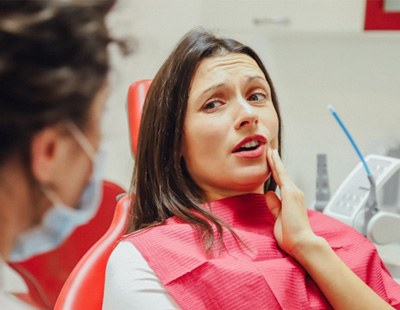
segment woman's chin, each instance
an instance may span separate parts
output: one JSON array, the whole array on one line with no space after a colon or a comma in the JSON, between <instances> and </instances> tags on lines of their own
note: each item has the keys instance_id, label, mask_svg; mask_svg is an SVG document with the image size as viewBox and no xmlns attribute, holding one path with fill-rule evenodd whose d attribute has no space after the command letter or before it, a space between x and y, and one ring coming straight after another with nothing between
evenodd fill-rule
<instances>
[{"instance_id":1,"label":"woman's chin","mask_svg":"<svg viewBox=\"0 0 400 310\"><path fill-rule=\"evenodd\" d=\"M271 171L269 170L265 171L265 169L261 170L261 169L250 169L246 171L243 171L241 174L237 175L237 180L239 184L244 184L242 185L250 184L248 185L260 184L264 184L271 176Z\"/></svg>"},{"instance_id":2,"label":"woman's chin","mask_svg":"<svg viewBox=\"0 0 400 310\"><path fill-rule=\"evenodd\" d=\"M239 179L235 185L234 187L243 192L255 193L259 192L262 193L263 191L264 184L268 179L269 175L260 175L258 176L245 176Z\"/></svg>"}]
</instances>

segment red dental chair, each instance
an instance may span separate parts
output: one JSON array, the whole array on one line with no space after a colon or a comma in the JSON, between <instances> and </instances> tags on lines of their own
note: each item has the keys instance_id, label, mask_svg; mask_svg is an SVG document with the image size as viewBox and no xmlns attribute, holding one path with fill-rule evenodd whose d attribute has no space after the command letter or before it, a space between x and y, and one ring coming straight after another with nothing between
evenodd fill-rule
<instances>
[{"instance_id":1,"label":"red dental chair","mask_svg":"<svg viewBox=\"0 0 400 310\"><path fill-rule=\"evenodd\" d=\"M151 84L151 80L141 80L136 82L135 82L129 87L128 94L127 111L128 109L128 121L130 134L132 154L135 156L137 148L139 128L143 105L145 100L146 95Z\"/></svg>"},{"instance_id":2,"label":"red dental chair","mask_svg":"<svg viewBox=\"0 0 400 310\"><path fill-rule=\"evenodd\" d=\"M74 269L64 285L55 305L55 310L74 310L87 309L94 310L101 309L103 299L105 276L105 271L108 259L115 246L125 232L128 221L130 202L130 198L126 195L118 202L112 224L104 236L87 252ZM152 80L143 80L134 83L129 87L127 105L131 144L133 156L136 154L137 140L143 104L149 87Z\"/></svg>"},{"instance_id":3,"label":"red dental chair","mask_svg":"<svg viewBox=\"0 0 400 310\"><path fill-rule=\"evenodd\" d=\"M24 261L9 263L10 266L19 273L25 282L29 290L27 294L16 293L16 296L40 309L52 309L64 283L75 266L82 257L99 238L104 235L112 220L117 196L126 192L123 188L109 181L103 181L103 194L101 204L97 213L93 219L86 224L77 228L61 246L51 251L33 257Z\"/></svg>"},{"instance_id":4,"label":"red dental chair","mask_svg":"<svg viewBox=\"0 0 400 310\"><path fill-rule=\"evenodd\" d=\"M89 310L101 309L104 291L105 271L108 259L114 247L126 230L128 222L130 203L130 198L126 195L119 200L116 207L113 220L107 232L92 246L75 267L65 283L57 300L54 309L58 310L91 309Z\"/></svg>"}]
</instances>

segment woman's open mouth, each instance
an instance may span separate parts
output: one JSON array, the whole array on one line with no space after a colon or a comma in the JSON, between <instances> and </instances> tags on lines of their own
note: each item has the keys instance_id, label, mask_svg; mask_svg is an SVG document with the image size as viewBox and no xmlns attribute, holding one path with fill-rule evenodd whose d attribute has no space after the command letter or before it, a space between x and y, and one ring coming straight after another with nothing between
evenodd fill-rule
<instances>
[{"instance_id":1,"label":"woman's open mouth","mask_svg":"<svg viewBox=\"0 0 400 310\"><path fill-rule=\"evenodd\" d=\"M256 158L260 156L264 153L264 144L265 146L267 140L264 136L258 135L254 135L256 136L247 137L241 141L241 142L236 145L232 152L236 156L244 158Z\"/></svg>"}]
</instances>

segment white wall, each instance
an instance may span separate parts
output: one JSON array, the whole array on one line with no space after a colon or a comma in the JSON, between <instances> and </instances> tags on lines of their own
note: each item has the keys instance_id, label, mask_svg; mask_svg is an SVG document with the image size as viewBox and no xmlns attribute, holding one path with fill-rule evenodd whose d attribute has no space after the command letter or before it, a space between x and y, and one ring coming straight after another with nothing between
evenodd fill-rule
<instances>
[{"instance_id":1,"label":"white wall","mask_svg":"<svg viewBox=\"0 0 400 310\"><path fill-rule=\"evenodd\" d=\"M264 61L274 81L281 104L284 129L284 159L292 177L304 192L309 203L313 201L315 191L316 153L327 153L331 188L333 193L359 160L341 130L327 111L327 104L333 104L355 138L364 154L373 153L383 153L388 147L400 144L400 32L367 33L360 31L299 32L291 31L268 32L260 31L244 31L229 29L218 33L233 35L253 47ZM138 44L137 52L124 59L114 55L116 82L109 101L109 109L105 121L105 146L109 154L106 167L106 176L128 188L132 171L133 160L130 152L125 107L127 89L130 83L138 79L151 78L181 36L193 27L201 24L207 28L207 22L201 1L149 1L125 0L120 3L110 21L116 32L135 36ZM227 5L226 16L230 13Z\"/></svg>"},{"instance_id":2,"label":"white wall","mask_svg":"<svg viewBox=\"0 0 400 310\"><path fill-rule=\"evenodd\" d=\"M131 83L138 80L152 78L179 39L189 29L198 24L199 15L198 14L197 1L131 0L120 0L110 16L109 23L112 30L117 36L134 38L137 46L134 53L127 57L122 57L117 50L112 49L112 56L114 69L112 73L112 92L109 99L107 112L104 121L104 147L107 152L107 160L105 170L105 177L116 182L128 190L133 170L133 160L130 148L128 126L126 112L126 100L128 88Z\"/></svg>"},{"instance_id":3,"label":"white wall","mask_svg":"<svg viewBox=\"0 0 400 310\"><path fill-rule=\"evenodd\" d=\"M384 153L387 148L400 144L400 33L392 34L379 33L369 34L334 34L326 35L282 36L271 38L270 44L276 72L273 72L281 103L284 123L284 147L286 163L293 177L305 192L310 203L315 193L316 153L327 153L330 178L332 191L336 190L339 185L359 160L342 131L327 110L328 103L334 105L338 113L352 133L364 155L371 153Z\"/></svg>"}]
</instances>

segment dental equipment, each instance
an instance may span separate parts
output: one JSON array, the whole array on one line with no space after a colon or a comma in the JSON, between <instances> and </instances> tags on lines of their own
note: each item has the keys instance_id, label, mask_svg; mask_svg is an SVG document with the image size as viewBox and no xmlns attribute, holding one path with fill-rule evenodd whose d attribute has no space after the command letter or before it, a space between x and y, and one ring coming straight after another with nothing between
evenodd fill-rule
<instances>
[{"instance_id":1,"label":"dental equipment","mask_svg":"<svg viewBox=\"0 0 400 310\"><path fill-rule=\"evenodd\" d=\"M322 212L325 208L330 199L330 195L329 180L327 164L327 154L317 154L317 167L316 190L316 198L314 206L315 210Z\"/></svg>"},{"instance_id":2,"label":"dental equipment","mask_svg":"<svg viewBox=\"0 0 400 310\"><path fill-rule=\"evenodd\" d=\"M394 177L398 177L400 168L400 159L384 156L374 155L370 155L364 158L351 135L333 107L329 105L329 110L337 121L350 141L361 161L355 168L341 185L327 205L323 212L352 226L362 233L375 243L380 244L386 244L400 241L400 210L397 205L389 207L385 206L378 207L378 201L377 192L381 192L387 183ZM364 177L366 172L367 178Z\"/></svg>"}]
</instances>

